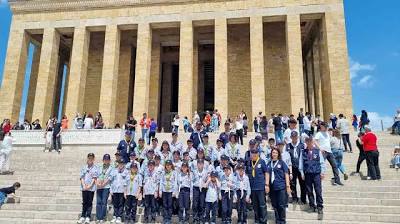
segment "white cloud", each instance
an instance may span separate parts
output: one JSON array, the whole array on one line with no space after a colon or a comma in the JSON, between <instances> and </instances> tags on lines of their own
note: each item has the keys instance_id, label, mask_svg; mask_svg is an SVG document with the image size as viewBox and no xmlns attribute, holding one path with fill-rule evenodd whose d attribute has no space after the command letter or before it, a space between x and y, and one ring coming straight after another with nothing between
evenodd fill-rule
<instances>
[{"instance_id":1,"label":"white cloud","mask_svg":"<svg viewBox=\"0 0 400 224\"><path fill-rule=\"evenodd\" d=\"M375 70L376 66L371 64L361 64L360 62L356 61L354 61L350 56L349 60L350 66L350 78L353 79L359 76L361 71L371 71Z\"/></svg>"},{"instance_id":2,"label":"white cloud","mask_svg":"<svg viewBox=\"0 0 400 224\"><path fill-rule=\"evenodd\" d=\"M393 117L385 115L381 115L377 112L368 112L368 117L370 121L370 124L369 124L373 131L382 131L382 124L385 131L390 127L392 126L394 119L393 121Z\"/></svg>"},{"instance_id":3,"label":"white cloud","mask_svg":"<svg viewBox=\"0 0 400 224\"><path fill-rule=\"evenodd\" d=\"M367 76L363 76L357 83L358 86L363 87L371 87L373 84L373 77L370 75L365 75Z\"/></svg>"}]
</instances>

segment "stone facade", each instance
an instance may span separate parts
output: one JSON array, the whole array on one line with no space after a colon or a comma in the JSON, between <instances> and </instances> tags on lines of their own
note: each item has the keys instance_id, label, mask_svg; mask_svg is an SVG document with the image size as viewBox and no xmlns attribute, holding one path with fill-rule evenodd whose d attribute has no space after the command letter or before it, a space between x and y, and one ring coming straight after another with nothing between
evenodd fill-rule
<instances>
[{"instance_id":1,"label":"stone facade","mask_svg":"<svg viewBox=\"0 0 400 224\"><path fill-rule=\"evenodd\" d=\"M59 109L72 120L76 112L96 113L101 110L106 126L110 127L117 123L123 123L127 115L132 114L138 118L145 112L162 124L163 128L168 129L171 117L176 113L191 118L194 111L202 112L206 109L218 109L223 118L236 116L242 110L247 112L250 122L260 111L265 114L276 113L296 114L301 109L327 117L332 113L343 113L348 116L352 113L352 101L349 75L343 5L343 0L295 0L275 1L253 0L128 0L124 1L96 0L49 1L9 0L14 14L5 66L4 78L0 92L0 117L17 120L19 116L29 41L36 44L25 114L28 119L39 119L44 122ZM65 62L67 69L64 97L64 105L60 105L60 81L63 74L60 70ZM205 102L210 95L214 100Z\"/></svg>"}]
</instances>

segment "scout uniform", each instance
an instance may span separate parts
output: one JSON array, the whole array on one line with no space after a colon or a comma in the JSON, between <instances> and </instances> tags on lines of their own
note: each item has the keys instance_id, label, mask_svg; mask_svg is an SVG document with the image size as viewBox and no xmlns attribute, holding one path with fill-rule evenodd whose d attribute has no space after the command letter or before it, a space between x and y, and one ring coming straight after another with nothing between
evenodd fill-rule
<instances>
[{"instance_id":1,"label":"scout uniform","mask_svg":"<svg viewBox=\"0 0 400 224\"><path fill-rule=\"evenodd\" d=\"M132 170L132 168L137 169L135 173L131 171L129 173L129 178L127 178L127 195L126 210L126 214L127 220L133 221L134 222L136 221L137 203L140 197L141 188L142 186L143 180L142 176L138 173L138 166L136 163L132 163L130 167Z\"/></svg>"},{"instance_id":2,"label":"scout uniform","mask_svg":"<svg viewBox=\"0 0 400 224\"><path fill-rule=\"evenodd\" d=\"M113 218L116 222L117 223L121 223L120 221L122 220L125 200L124 196L129 178L129 173L125 168L124 166L121 170L118 166L117 168L113 169L113 171L111 174L111 185L112 201L114 209L114 213ZM118 163L123 163L123 161L118 161Z\"/></svg>"},{"instance_id":3,"label":"scout uniform","mask_svg":"<svg viewBox=\"0 0 400 224\"><path fill-rule=\"evenodd\" d=\"M178 198L179 202L179 220L181 223L186 222L188 222L189 218L190 200L192 193L192 178L193 174L190 173L190 170L189 173L184 173L180 172L178 175L178 188L179 194ZM189 166L187 163L183 163L182 166L187 166L189 170Z\"/></svg>"},{"instance_id":4,"label":"scout uniform","mask_svg":"<svg viewBox=\"0 0 400 224\"><path fill-rule=\"evenodd\" d=\"M199 164L203 163L204 165L202 170L199 170L199 168L196 168L193 172L193 201L192 206L194 222L204 222L204 218L205 200L207 189L203 186L207 179L209 173L206 167L205 166L205 162L203 159L199 159L201 160L196 161L196 167L198 163Z\"/></svg>"},{"instance_id":5,"label":"scout uniform","mask_svg":"<svg viewBox=\"0 0 400 224\"><path fill-rule=\"evenodd\" d=\"M218 207L218 200L220 196L220 191L221 185L219 181L218 180L218 175L215 171L211 173L211 177L217 178L217 181L215 182L208 181L206 186L205 184L206 189L207 187L206 199L205 197L206 205L206 213L205 218L206 216L206 222L216 223L216 218ZM211 220L210 217L210 211L212 214Z\"/></svg>"},{"instance_id":6,"label":"scout uniform","mask_svg":"<svg viewBox=\"0 0 400 224\"><path fill-rule=\"evenodd\" d=\"M158 192L159 182L159 178L157 175L155 170L151 171L147 168L145 172L144 171L143 184L143 192L145 204L145 222L149 222L148 221L151 216L152 221L155 221L156 209L156 207L155 202L156 204L155 196ZM153 159L148 162L148 166L151 165L155 166L155 163Z\"/></svg>"},{"instance_id":7,"label":"scout uniform","mask_svg":"<svg viewBox=\"0 0 400 224\"><path fill-rule=\"evenodd\" d=\"M92 210L92 206L94 194L96 190L96 186L95 182L98 176L98 171L97 167L93 164L91 165L86 165L81 169L80 174L80 179L85 185L89 185L92 186L88 189L84 189L84 187L81 182L82 199L83 203L82 204L82 208L81 219L84 218L90 221L91 214ZM89 153L87 157L91 157L95 158L93 153Z\"/></svg>"},{"instance_id":8,"label":"scout uniform","mask_svg":"<svg viewBox=\"0 0 400 224\"><path fill-rule=\"evenodd\" d=\"M231 172L228 177L225 173L220 177L221 183L221 191L222 219L222 223L230 223L232 222L231 217L232 215L233 199L235 187L234 180L234 176ZM227 170L231 170L231 166L226 166L222 168L224 171Z\"/></svg>"},{"instance_id":9,"label":"scout uniform","mask_svg":"<svg viewBox=\"0 0 400 224\"><path fill-rule=\"evenodd\" d=\"M164 223L168 224L171 223L172 218L173 202L173 197L176 197L178 190L177 174L175 170L172 170L168 172L165 169L160 176L160 181L159 194L162 195L163 211L163 219ZM165 165L169 164L172 165L172 161L171 160L167 160Z\"/></svg>"},{"instance_id":10,"label":"scout uniform","mask_svg":"<svg viewBox=\"0 0 400 224\"><path fill-rule=\"evenodd\" d=\"M286 174L289 174L289 169L285 162L281 160L277 160L275 161L271 160L267 166L267 171L270 177L270 190L269 195L271 199L271 203L275 210L275 214L276 224L286 224L286 209L287 203L286 180Z\"/></svg>"},{"instance_id":11,"label":"scout uniform","mask_svg":"<svg viewBox=\"0 0 400 224\"><path fill-rule=\"evenodd\" d=\"M100 184L107 182L105 186L101 188L98 187L96 193L97 197L96 212L96 216L97 220L105 220L107 211L107 201L109 196L110 190L111 172L112 174L113 167L110 163L107 167L107 165L103 164L103 165L98 166L98 171L99 175L97 179L97 183ZM103 161L105 160L109 160L111 159L109 154L105 154L103 157Z\"/></svg>"},{"instance_id":12,"label":"scout uniform","mask_svg":"<svg viewBox=\"0 0 400 224\"><path fill-rule=\"evenodd\" d=\"M244 173L242 177L238 172L236 172L234 177L235 189L234 199L236 199L237 203L238 220L238 224L247 223L247 204L246 200L249 200L251 195L251 191L250 184L248 176ZM244 169L244 165L238 165L237 169Z\"/></svg>"},{"instance_id":13,"label":"scout uniform","mask_svg":"<svg viewBox=\"0 0 400 224\"><path fill-rule=\"evenodd\" d=\"M235 143L229 142L229 143L225 145L225 149L228 157L230 158L230 161L233 165L240 157L240 143L239 145L236 141Z\"/></svg>"},{"instance_id":14,"label":"scout uniform","mask_svg":"<svg viewBox=\"0 0 400 224\"><path fill-rule=\"evenodd\" d=\"M130 139L131 133L130 131L126 131L125 133L125 137L126 139L121 140L118 145L117 148L117 150L120 154L124 163L128 163L129 161L129 154L134 151L134 150L136 147L136 143L132 140Z\"/></svg>"}]
</instances>

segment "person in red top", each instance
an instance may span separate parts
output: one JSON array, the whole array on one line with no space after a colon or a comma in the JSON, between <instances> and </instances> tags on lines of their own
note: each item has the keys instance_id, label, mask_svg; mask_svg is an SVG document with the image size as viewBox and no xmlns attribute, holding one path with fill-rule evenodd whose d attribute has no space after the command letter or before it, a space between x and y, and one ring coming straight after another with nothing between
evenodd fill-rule
<instances>
[{"instance_id":1,"label":"person in red top","mask_svg":"<svg viewBox=\"0 0 400 224\"><path fill-rule=\"evenodd\" d=\"M376 180L380 180L381 178L379 164L379 153L377 145L377 136L372 132L370 127L365 125L364 130L365 128L365 134L362 138L363 149L366 155L367 159L367 165L370 177L368 179Z\"/></svg>"},{"instance_id":2,"label":"person in red top","mask_svg":"<svg viewBox=\"0 0 400 224\"><path fill-rule=\"evenodd\" d=\"M142 137L143 139L147 139L148 137L148 131L151 123L151 119L147 117L147 113L143 113L143 116L139 123L140 127L141 125Z\"/></svg>"},{"instance_id":3,"label":"person in red top","mask_svg":"<svg viewBox=\"0 0 400 224\"><path fill-rule=\"evenodd\" d=\"M203 123L206 129L206 132L209 132L209 128L211 123L211 116L209 111L206 111L206 114L204 118Z\"/></svg>"},{"instance_id":4,"label":"person in red top","mask_svg":"<svg viewBox=\"0 0 400 224\"><path fill-rule=\"evenodd\" d=\"M4 120L1 127L4 134L7 134L9 131L10 133L10 131L12 127L9 119L4 119Z\"/></svg>"}]
</instances>

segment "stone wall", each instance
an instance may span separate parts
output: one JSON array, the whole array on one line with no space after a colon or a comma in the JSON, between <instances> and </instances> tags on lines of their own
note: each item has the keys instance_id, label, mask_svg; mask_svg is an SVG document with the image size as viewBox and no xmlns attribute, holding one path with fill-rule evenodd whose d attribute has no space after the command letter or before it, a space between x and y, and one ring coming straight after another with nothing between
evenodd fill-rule
<instances>
[{"instance_id":1,"label":"stone wall","mask_svg":"<svg viewBox=\"0 0 400 224\"><path fill-rule=\"evenodd\" d=\"M250 41L249 24L236 24L234 25L228 25L228 98L229 116L234 117L238 115L243 110L250 114L251 106L251 82L250 59ZM218 105L216 105L217 109Z\"/></svg>"},{"instance_id":2,"label":"stone wall","mask_svg":"<svg viewBox=\"0 0 400 224\"><path fill-rule=\"evenodd\" d=\"M265 76L266 110L265 114L268 116L272 113L276 113L280 112L285 113L290 113L290 102L289 79L287 63L286 50L285 27L285 22L272 22L270 23L264 23L264 58Z\"/></svg>"}]
</instances>

